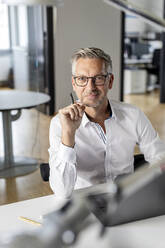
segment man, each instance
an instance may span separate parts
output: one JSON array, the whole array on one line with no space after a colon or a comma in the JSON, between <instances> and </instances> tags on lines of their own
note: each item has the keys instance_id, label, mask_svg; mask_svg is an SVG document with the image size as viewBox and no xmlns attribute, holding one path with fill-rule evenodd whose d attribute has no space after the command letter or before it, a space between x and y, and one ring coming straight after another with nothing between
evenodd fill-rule
<instances>
[{"instance_id":1,"label":"man","mask_svg":"<svg viewBox=\"0 0 165 248\"><path fill-rule=\"evenodd\" d=\"M145 155L145 159L150 162L161 157L165 150L165 144L160 140L158 135L147 118L138 108L128 104L114 101L107 98L107 92L112 89L114 78L112 71L112 64L110 56L100 49L96 48L85 48L75 52L72 58L72 83L73 89L78 97L78 101L64 108L59 110L59 114L52 119L50 127L50 146L49 150L50 158L49 162L50 166L50 185L55 194L62 197L70 197L74 189L82 188L116 179L120 175L132 173L134 169L134 149L136 144L139 144L141 152Z\"/></svg>"}]
</instances>

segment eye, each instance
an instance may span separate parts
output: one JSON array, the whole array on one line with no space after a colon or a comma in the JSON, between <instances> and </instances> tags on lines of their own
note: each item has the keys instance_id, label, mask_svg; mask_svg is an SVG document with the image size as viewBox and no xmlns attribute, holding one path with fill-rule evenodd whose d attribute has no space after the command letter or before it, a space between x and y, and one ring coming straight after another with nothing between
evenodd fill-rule
<instances>
[{"instance_id":1,"label":"eye","mask_svg":"<svg viewBox=\"0 0 165 248\"><path fill-rule=\"evenodd\" d=\"M78 79L76 80L84 82L88 79L84 76L81 76L76 78Z\"/></svg>"},{"instance_id":2,"label":"eye","mask_svg":"<svg viewBox=\"0 0 165 248\"><path fill-rule=\"evenodd\" d=\"M96 80L104 80L104 76L102 75L98 75L97 77L96 75Z\"/></svg>"}]
</instances>

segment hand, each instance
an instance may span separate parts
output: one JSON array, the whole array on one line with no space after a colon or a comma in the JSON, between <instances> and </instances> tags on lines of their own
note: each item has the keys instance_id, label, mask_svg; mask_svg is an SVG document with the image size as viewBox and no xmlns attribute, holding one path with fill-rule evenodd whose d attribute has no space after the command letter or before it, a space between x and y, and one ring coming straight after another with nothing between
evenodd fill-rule
<instances>
[{"instance_id":1,"label":"hand","mask_svg":"<svg viewBox=\"0 0 165 248\"><path fill-rule=\"evenodd\" d=\"M75 103L73 104L68 106L60 110L59 111L60 120L62 128L62 143L65 145L73 147L75 142L75 133L76 131L79 127L81 123L83 114L84 114L85 106L79 103Z\"/></svg>"}]
</instances>

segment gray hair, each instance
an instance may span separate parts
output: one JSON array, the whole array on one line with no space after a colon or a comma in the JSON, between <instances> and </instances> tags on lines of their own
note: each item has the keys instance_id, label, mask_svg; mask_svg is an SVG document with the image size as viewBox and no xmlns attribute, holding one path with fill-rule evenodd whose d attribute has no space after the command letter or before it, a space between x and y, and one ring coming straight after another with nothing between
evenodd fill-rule
<instances>
[{"instance_id":1,"label":"gray hair","mask_svg":"<svg viewBox=\"0 0 165 248\"><path fill-rule=\"evenodd\" d=\"M105 68L108 73L112 73L112 61L111 57L102 50L98 48L92 47L88 47L90 48L82 48L76 51L73 55L71 60L72 66L72 74L76 73L75 72L75 68L77 60L81 58L96 58L101 59L103 60L105 64Z\"/></svg>"}]
</instances>

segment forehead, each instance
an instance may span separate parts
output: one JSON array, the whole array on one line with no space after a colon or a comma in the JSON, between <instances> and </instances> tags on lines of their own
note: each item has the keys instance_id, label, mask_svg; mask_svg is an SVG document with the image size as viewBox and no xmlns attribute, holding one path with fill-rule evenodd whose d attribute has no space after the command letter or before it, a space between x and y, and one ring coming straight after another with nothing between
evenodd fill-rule
<instances>
[{"instance_id":1,"label":"forehead","mask_svg":"<svg viewBox=\"0 0 165 248\"><path fill-rule=\"evenodd\" d=\"M104 60L97 58L80 58L76 61L75 68L75 72L81 74L79 73L84 74L82 73L91 74L89 73L96 74L105 72L105 65Z\"/></svg>"}]
</instances>

